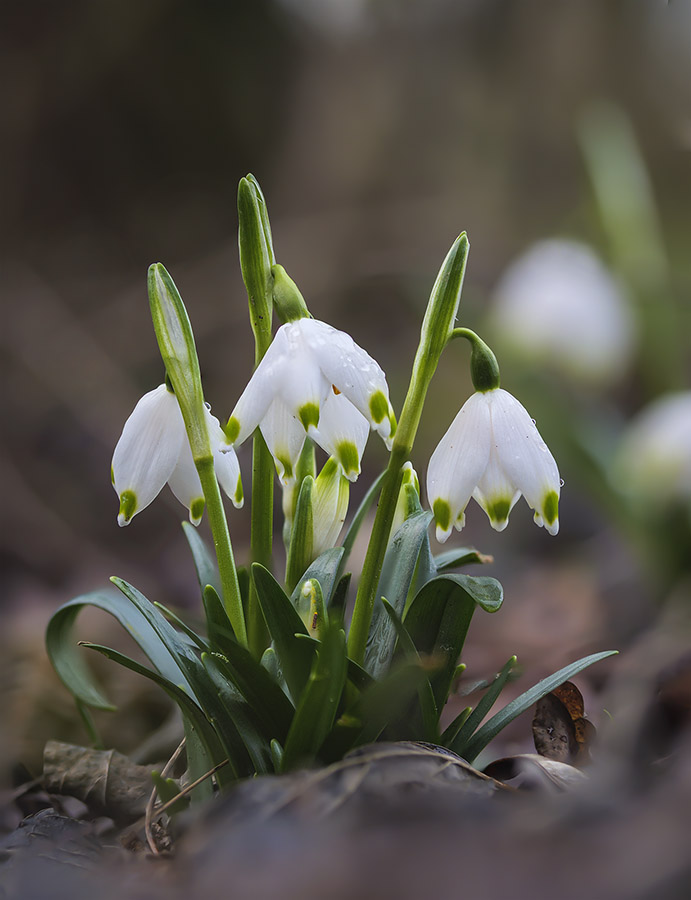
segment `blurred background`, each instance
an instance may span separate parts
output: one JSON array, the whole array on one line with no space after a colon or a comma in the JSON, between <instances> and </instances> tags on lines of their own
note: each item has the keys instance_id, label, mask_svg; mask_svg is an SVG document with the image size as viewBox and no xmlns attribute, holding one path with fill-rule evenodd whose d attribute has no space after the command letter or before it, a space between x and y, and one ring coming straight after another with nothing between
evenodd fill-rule
<instances>
[{"instance_id":1,"label":"blurred background","mask_svg":"<svg viewBox=\"0 0 691 900\"><path fill-rule=\"evenodd\" d=\"M122 3L117 0L32 1L0 9L3 159L0 167L2 414L2 652L9 695L6 759L35 774L46 737L84 739L70 699L54 678L43 649L44 623L59 604L119 573L153 599L188 610L197 603L195 577L179 524L183 511L168 491L127 529L116 527L117 499L109 483L110 457L124 422L139 397L163 380L145 294L147 265L161 260L177 281L195 328L207 398L224 421L250 376L253 353L237 253L236 187L247 171L258 177L268 201L277 259L297 281L314 315L350 332L386 369L395 409L400 410L424 305L445 252L462 229L472 244L460 319L491 342L502 366L503 385L525 403L557 458L564 481L559 538L534 527L523 500L500 536L472 502L466 532L452 540L496 556L485 572L503 579L507 601L499 616L474 622L466 661L477 678L493 673L515 652L533 680L591 650L630 646L670 601L687 596L691 435L688 396L646 425L650 404L688 388L691 279L691 6L685 2L496 0L279 0ZM433 383L413 461L423 482L428 456L471 390L466 346L451 346ZM168 711L158 694L107 663L102 672L122 713L101 720L106 740L129 752ZM355 500L385 463L383 445L371 440ZM248 544L248 510L230 513L236 555L243 560ZM94 640L118 641L98 615L83 626ZM612 668L608 660L589 676L595 686ZM248 451L240 459L249 491Z\"/></svg>"}]
</instances>

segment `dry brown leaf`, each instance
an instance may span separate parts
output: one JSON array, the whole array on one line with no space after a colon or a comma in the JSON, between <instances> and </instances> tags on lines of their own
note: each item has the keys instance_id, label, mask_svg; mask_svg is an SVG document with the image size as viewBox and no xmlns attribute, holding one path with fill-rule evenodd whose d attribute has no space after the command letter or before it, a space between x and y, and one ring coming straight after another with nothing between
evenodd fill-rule
<instances>
[{"instance_id":1,"label":"dry brown leaf","mask_svg":"<svg viewBox=\"0 0 691 900\"><path fill-rule=\"evenodd\" d=\"M76 797L86 804L92 814L106 816L121 824L132 822L144 815L147 801L153 786L150 767L135 765L126 757L113 750L101 751L56 741L49 741L44 748L43 785L49 793Z\"/></svg>"}]
</instances>

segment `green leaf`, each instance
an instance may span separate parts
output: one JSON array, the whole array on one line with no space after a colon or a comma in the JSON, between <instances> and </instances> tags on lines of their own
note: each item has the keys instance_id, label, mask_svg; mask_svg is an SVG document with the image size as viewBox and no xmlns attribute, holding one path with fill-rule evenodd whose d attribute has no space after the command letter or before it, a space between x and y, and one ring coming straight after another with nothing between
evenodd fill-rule
<instances>
[{"instance_id":1,"label":"green leaf","mask_svg":"<svg viewBox=\"0 0 691 900\"><path fill-rule=\"evenodd\" d=\"M186 748L188 764L194 780L228 758L215 730L198 704L182 689L165 677L121 653L105 646L84 642L82 646L96 651L115 662L151 680L161 687L180 708L185 722ZM219 785L230 784L237 775L232 758L230 764L232 776L221 770L216 774ZM210 793L210 784L202 793Z\"/></svg>"},{"instance_id":2,"label":"green leaf","mask_svg":"<svg viewBox=\"0 0 691 900\"><path fill-rule=\"evenodd\" d=\"M216 589L210 584L204 588L202 597L206 618L208 639L211 649L225 654L228 645L236 643L232 627L224 606Z\"/></svg>"},{"instance_id":3,"label":"green leaf","mask_svg":"<svg viewBox=\"0 0 691 900\"><path fill-rule=\"evenodd\" d=\"M297 634L307 635L307 630L289 598L269 571L256 562L252 566L251 573L265 620L273 641L274 648L291 697L296 704L309 677L312 661L311 651L295 638Z\"/></svg>"},{"instance_id":4,"label":"green leaf","mask_svg":"<svg viewBox=\"0 0 691 900\"><path fill-rule=\"evenodd\" d=\"M442 737L442 743L464 758L465 746L473 733L480 725L496 701L508 680L517 660L516 656L512 656L497 675L484 693L477 705L466 719L458 724L454 723L447 729Z\"/></svg>"},{"instance_id":5,"label":"green leaf","mask_svg":"<svg viewBox=\"0 0 691 900\"><path fill-rule=\"evenodd\" d=\"M583 658L561 669L542 680L530 689L512 701L483 725L472 737L465 746L465 758L471 763L477 756L498 733L519 715L529 709L533 704L589 666L619 652L617 651L604 651Z\"/></svg>"},{"instance_id":6,"label":"green leaf","mask_svg":"<svg viewBox=\"0 0 691 900\"><path fill-rule=\"evenodd\" d=\"M243 696L227 675L225 668L216 656L209 654L203 654L202 661L218 693L223 706L251 760L251 770L246 774L266 774L273 771L270 747L270 743L260 731L254 712ZM222 723L216 722L216 726L219 731Z\"/></svg>"},{"instance_id":7,"label":"green leaf","mask_svg":"<svg viewBox=\"0 0 691 900\"><path fill-rule=\"evenodd\" d=\"M405 627L418 651L439 660L440 670L429 678L431 684L437 709L441 710L446 701L476 604L489 611L495 611L500 607L503 597L503 591L499 582L491 578L474 578L470 576L449 574L436 577L422 587L411 604L404 619Z\"/></svg>"},{"instance_id":8,"label":"green leaf","mask_svg":"<svg viewBox=\"0 0 691 900\"><path fill-rule=\"evenodd\" d=\"M199 635L178 616L178 615L158 601L154 601L154 606L161 611L168 621L177 626L180 630L189 640L191 646L197 647L201 651L209 649L206 640Z\"/></svg>"},{"instance_id":9,"label":"green leaf","mask_svg":"<svg viewBox=\"0 0 691 900\"><path fill-rule=\"evenodd\" d=\"M123 595L114 591L104 590L80 596L61 606L50 619L46 634L46 647L48 655L60 679L76 698L86 705L106 710L114 709L96 685L91 673L78 649L72 633L75 620L82 609L87 606L99 608L113 616L134 639L162 677L184 689L190 697L195 697L195 692L173 653L162 643L157 632L148 621L146 616Z\"/></svg>"},{"instance_id":10,"label":"green leaf","mask_svg":"<svg viewBox=\"0 0 691 900\"><path fill-rule=\"evenodd\" d=\"M387 549L378 588L378 596L385 596L399 617L403 616L409 589L413 580L420 551L432 514L427 511L421 511L406 519L396 532ZM396 641L396 631L393 623L380 604L375 604L366 647L364 666L375 679L379 678L389 669Z\"/></svg>"},{"instance_id":11,"label":"green leaf","mask_svg":"<svg viewBox=\"0 0 691 900\"><path fill-rule=\"evenodd\" d=\"M338 571L338 576L342 575L358 534L363 523L380 490L386 475L386 470L377 477L368 490L357 510L342 542L342 546L344 553Z\"/></svg>"},{"instance_id":12,"label":"green leaf","mask_svg":"<svg viewBox=\"0 0 691 900\"><path fill-rule=\"evenodd\" d=\"M374 742L389 724L401 717L425 683L429 684L427 671L417 662L399 664L381 679L375 682L361 694L353 712L364 724L354 742L356 746Z\"/></svg>"},{"instance_id":13,"label":"green leaf","mask_svg":"<svg viewBox=\"0 0 691 900\"><path fill-rule=\"evenodd\" d=\"M333 622L340 618L341 624L344 620L349 588L352 576L351 573L345 573L338 581L334 589L328 608L329 617Z\"/></svg>"},{"instance_id":14,"label":"green leaf","mask_svg":"<svg viewBox=\"0 0 691 900\"><path fill-rule=\"evenodd\" d=\"M220 597L222 591L216 558L209 550L196 527L192 526L189 522L183 521L181 525L191 551L201 591L203 592L207 585L211 585Z\"/></svg>"},{"instance_id":15,"label":"green leaf","mask_svg":"<svg viewBox=\"0 0 691 900\"><path fill-rule=\"evenodd\" d=\"M298 581L291 595L291 600L300 615L302 614L301 603L301 586L307 580L313 578L317 580L321 586L324 602L327 608L331 602L337 581L337 575L344 550L341 546L324 551L316 560L310 564Z\"/></svg>"},{"instance_id":16,"label":"green leaf","mask_svg":"<svg viewBox=\"0 0 691 900\"><path fill-rule=\"evenodd\" d=\"M428 671L427 676L418 688L419 710L407 716L406 729L406 736L410 739L421 739L437 743L439 711L435 700ZM382 598L383 606L394 624L398 638L399 646L404 654L417 666L421 668L421 659L413 641L405 626L396 612L386 599Z\"/></svg>"},{"instance_id":17,"label":"green leaf","mask_svg":"<svg viewBox=\"0 0 691 900\"><path fill-rule=\"evenodd\" d=\"M183 811L189 807L190 799L188 795L179 796L181 790L180 786L175 779L163 777L160 772L153 770L151 776L160 801L165 804L179 797L166 811L168 815L172 816Z\"/></svg>"},{"instance_id":18,"label":"green leaf","mask_svg":"<svg viewBox=\"0 0 691 900\"><path fill-rule=\"evenodd\" d=\"M347 665L345 632L339 627L326 627L318 649L307 684L301 696L284 746L283 771L309 762L314 758L331 730L346 680Z\"/></svg>"},{"instance_id":19,"label":"green leaf","mask_svg":"<svg viewBox=\"0 0 691 900\"><path fill-rule=\"evenodd\" d=\"M433 557L436 569L440 573L449 569L471 564L487 564L493 562L493 557L489 555L483 554L471 547L463 547L448 550Z\"/></svg>"},{"instance_id":20,"label":"green leaf","mask_svg":"<svg viewBox=\"0 0 691 900\"><path fill-rule=\"evenodd\" d=\"M258 724L268 742L273 738L283 741L293 720L294 708L287 696L265 668L241 644L234 644L229 647L229 656L215 656L212 669L221 671L235 686L248 703ZM208 670L210 663L206 659L205 664Z\"/></svg>"},{"instance_id":21,"label":"green leaf","mask_svg":"<svg viewBox=\"0 0 691 900\"><path fill-rule=\"evenodd\" d=\"M286 564L286 585L289 591L293 591L313 559L313 535L312 494L314 479L310 476L306 476L302 482L297 500Z\"/></svg>"}]
</instances>

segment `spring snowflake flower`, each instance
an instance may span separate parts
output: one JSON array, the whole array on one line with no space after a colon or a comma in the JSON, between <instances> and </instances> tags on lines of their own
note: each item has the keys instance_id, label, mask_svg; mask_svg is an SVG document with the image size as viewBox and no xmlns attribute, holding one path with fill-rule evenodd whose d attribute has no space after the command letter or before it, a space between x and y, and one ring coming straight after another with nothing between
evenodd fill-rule
<instances>
[{"instance_id":1,"label":"spring snowflake flower","mask_svg":"<svg viewBox=\"0 0 691 900\"><path fill-rule=\"evenodd\" d=\"M276 463L279 476L286 483L294 478L295 466L307 434L338 461L345 476L353 482L360 472L360 460L370 429L377 431L390 449L396 424L384 371L349 335L315 319L301 318L280 327L240 398L226 426L227 442L232 445L241 444L259 426Z\"/></svg>"},{"instance_id":2,"label":"spring snowflake flower","mask_svg":"<svg viewBox=\"0 0 691 900\"><path fill-rule=\"evenodd\" d=\"M177 399L163 384L143 396L126 422L114 452L111 472L112 482L120 501L118 525L127 525L136 514L148 506L167 482L179 501L189 509L190 521L196 525L200 522L204 507L203 493L188 441L184 423ZM222 488L238 508L242 506L243 498L239 464L235 452L221 452L221 446L225 439L220 423L206 408L206 423L214 458L217 478Z\"/></svg>"},{"instance_id":3,"label":"spring snowflake flower","mask_svg":"<svg viewBox=\"0 0 691 900\"><path fill-rule=\"evenodd\" d=\"M622 286L587 245L568 240L545 240L537 243L508 267L495 291L493 326L495 333L504 345L532 363L544 361L575 380L595 385L606 385L621 377L631 361L636 341L635 321L630 302Z\"/></svg>"},{"instance_id":4,"label":"spring snowflake flower","mask_svg":"<svg viewBox=\"0 0 691 900\"><path fill-rule=\"evenodd\" d=\"M497 388L473 394L463 406L431 457L427 474L427 493L436 521L436 536L441 543L447 540L454 526L460 531L465 523L465 509L472 495L486 512L494 529L500 531L506 527L510 511L522 493L535 514L535 522L553 534L558 532L558 503L560 492L560 479L556 462L524 407L507 391Z\"/></svg>"},{"instance_id":5,"label":"spring snowflake flower","mask_svg":"<svg viewBox=\"0 0 691 900\"><path fill-rule=\"evenodd\" d=\"M613 480L627 493L645 503L649 503L659 507L691 498L691 391L682 391L662 396L649 405L637 415L625 430L614 464Z\"/></svg>"}]
</instances>

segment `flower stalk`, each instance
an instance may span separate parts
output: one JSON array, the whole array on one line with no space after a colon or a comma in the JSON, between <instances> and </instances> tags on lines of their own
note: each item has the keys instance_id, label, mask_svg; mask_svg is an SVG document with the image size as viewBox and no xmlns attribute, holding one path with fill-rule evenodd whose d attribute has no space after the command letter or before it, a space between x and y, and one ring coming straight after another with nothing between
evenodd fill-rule
<instances>
[{"instance_id":1,"label":"flower stalk","mask_svg":"<svg viewBox=\"0 0 691 900\"><path fill-rule=\"evenodd\" d=\"M255 368L259 365L272 342L272 302L273 280L271 269L275 262L270 225L264 196L256 179L250 174L239 182L237 206L239 219L238 243L242 275L247 290L251 325L255 341ZM271 571L272 567L273 515L273 458L258 428L253 437L250 541L251 561L259 563ZM268 644L268 635L253 582L251 581L247 612L248 641L250 649L258 659Z\"/></svg>"},{"instance_id":2,"label":"flower stalk","mask_svg":"<svg viewBox=\"0 0 691 900\"><path fill-rule=\"evenodd\" d=\"M456 239L442 265L432 290L421 329L421 334L412 370L409 386L393 442L388 466L383 480L381 493L356 598L348 639L348 650L350 658L361 664L364 659L368 634L377 594L377 589L404 474L404 466L410 456L420 420L427 391L443 351L451 336L459 305L470 242L464 232Z\"/></svg>"},{"instance_id":3,"label":"flower stalk","mask_svg":"<svg viewBox=\"0 0 691 900\"><path fill-rule=\"evenodd\" d=\"M161 263L150 265L148 279L149 300L154 327L164 365L181 410L194 462L201 483L213 536L219 569L224 606L238 642L247 646L247 635L241 596L229 533L214 466L214 459L208 432L199 364L191 325L181 297L170 275Z\"/></svg>"}]
</instances>

